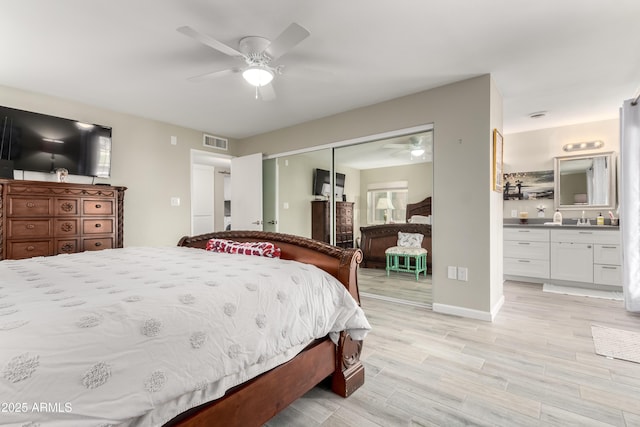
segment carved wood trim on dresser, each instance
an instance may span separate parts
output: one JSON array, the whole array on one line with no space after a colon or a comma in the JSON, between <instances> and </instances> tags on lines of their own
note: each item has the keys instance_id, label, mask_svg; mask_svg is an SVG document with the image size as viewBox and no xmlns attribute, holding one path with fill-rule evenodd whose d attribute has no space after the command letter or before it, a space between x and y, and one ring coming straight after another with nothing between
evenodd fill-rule
<instances>
[{"instance_id":1,"label":"carved wood trim on dresser","mask_svg":"<svg viewBox=\"0 0 640 427\"><path fill-rule=\"evenodd\" d=\"M123 207L125 187L1 179L0 184L0 259L16 259L104 249L123 246Z\"/></svg>"}]
</instances>

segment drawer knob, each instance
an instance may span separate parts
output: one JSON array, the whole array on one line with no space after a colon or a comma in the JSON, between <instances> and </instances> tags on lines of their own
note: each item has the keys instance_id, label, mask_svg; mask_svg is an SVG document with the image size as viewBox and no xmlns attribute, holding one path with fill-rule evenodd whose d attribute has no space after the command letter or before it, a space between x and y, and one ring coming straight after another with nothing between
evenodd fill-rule
<instances>
[{"instance_id":1,"label":"drawer knob","mask_svg":"<svg viewBox=\"0 0 640 427\"><path fill-rule=\"evenodd\" d=\"M96 209L100 209L102 207L101 204L97 204L95 205Z\"/></svg>"},{"instance_id":2,"label":"drawer knob","mask_svg":"<svg viewBox=\"0 0 640 427\"><path fill-rule=\"evenodd\" d=\"M30 230L35 229L35 225L33 224L28 224L27 223L26 228Z\"/></svg>"},{"instance_id":3,"label":"drawer knob","mask_svg":"<svg viewBox=\"0 0 640 427\"><path fill-rule=\"evenodd\" d=\"M100 228L101 226L101 224L100 223L96 223L95 226L95 228Z\"/></svg>"},{"instance_id":4,"label":"drawer knob","mask_svg":"<svg viewBox=\"0 0 640 427\"><path fill-rule=\"evenodd\" d=\"M26 249L27 251L31 251L35 250L35 247L31 245L29 246L27 246Z\"/></svg>"},{"instance_id":5,"label":"drawer knob","mask_svg":"<svg viewBox=\"0 0 640 427\"><path fill-rule=\"evenodd\" d=\"M101 242L97 242L96 241L95 246L98 247L102 246L102 243Z\"/></svg>"}]
</instances>

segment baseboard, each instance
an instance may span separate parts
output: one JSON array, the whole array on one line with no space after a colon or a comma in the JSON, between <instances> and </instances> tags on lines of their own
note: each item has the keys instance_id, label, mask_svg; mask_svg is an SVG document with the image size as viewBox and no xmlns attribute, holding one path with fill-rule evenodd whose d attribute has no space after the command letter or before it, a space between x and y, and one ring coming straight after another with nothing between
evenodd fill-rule
<instances>
[{"instance_id":1,"label":"baseboard","mask_svg":"<svg viewBox=\"0 0 640 427\"><path fill-rule=\"evenodd\" d=\"M436 303L433 303L432 307L434 312L451 315L491 322L493 321L493 318L503 303L503 296L501 301L497 304L492 312L481 311L462 307Z\"/></svg>"}]
</instances>

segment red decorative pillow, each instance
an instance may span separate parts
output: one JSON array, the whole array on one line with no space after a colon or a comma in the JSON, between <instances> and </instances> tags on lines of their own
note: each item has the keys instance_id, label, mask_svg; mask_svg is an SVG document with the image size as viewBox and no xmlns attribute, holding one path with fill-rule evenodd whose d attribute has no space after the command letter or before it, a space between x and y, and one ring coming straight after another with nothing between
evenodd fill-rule
<instances>
[{"instance_id":1,"label":"red decorative pillow","mask_svg":"<svg viewBox=\"0 0 640 427\"><path fill-rule=\"evenodd\" d=\"M210 239L207 243L206 250L215 252L224 253L239 254L261 256L273 258L280 258L281 252L280 248L269 242L240 242L223 239Z\"/></svg>"}]
</instances>

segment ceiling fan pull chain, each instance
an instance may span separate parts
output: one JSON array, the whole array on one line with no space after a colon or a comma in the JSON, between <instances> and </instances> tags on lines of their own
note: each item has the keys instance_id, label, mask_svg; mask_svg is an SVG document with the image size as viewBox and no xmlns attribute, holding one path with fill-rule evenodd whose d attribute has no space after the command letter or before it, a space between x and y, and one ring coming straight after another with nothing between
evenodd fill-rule
<instances>
[{"instance_id":1,"label":"ceiling fan pull chain","mask_svg":"<svg viewBox=\"0 0 640 427\"><path fill-rule=\"evenodd\" d=\"M259 99L259 95L258 86L256 86L255 89L255 99L257 100Z\"/></svg>"}]
</instances>

